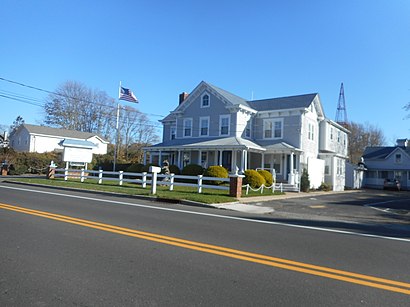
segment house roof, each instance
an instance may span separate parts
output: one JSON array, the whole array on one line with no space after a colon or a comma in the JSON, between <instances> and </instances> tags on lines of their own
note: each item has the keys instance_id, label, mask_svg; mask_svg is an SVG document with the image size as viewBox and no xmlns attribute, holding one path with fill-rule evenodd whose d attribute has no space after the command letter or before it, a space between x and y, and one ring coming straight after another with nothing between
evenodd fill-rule
<instances>
[{"instance_id":1,"label":"house roof","mask_svg":"<svg viewBox=\"0 0 410 307\"><path fill-rule=\"evenodd\" d=\"M305 108L309 107L315 98L319 94L315 93L311 93L313 94L308 94L284 97L267 99L260 100L248 101L249 106L253 108L258 111L264 111L275 110L286 109Z\"/></svg>"},{"instance_id":2,"label":"house roof","mask_svg":"<svg viewBox=\"0 0 410 307\"><path fill-rule=\"evenodd\" d=\"M410 148L404 148L396 146L391 146L389 147L366 147L365 152L364 150L363 156L364 160L379 160L388 158L392 153L398 149L400 149L410 156Z\"/></svg>"},{"instance_id":3,"label":"house roof","mask_svg":"<svg viewBox=\"0 0 410 307\"><path fill-rule=\"evenodd\" d=\"M244 99L238 96L220 88L206 82L203 82L206 84L222 96L227 100L234 105L242 105L249 106L248 102Z\"/></svg>"},{"instance_id":4,"label":"house roof","mask_svg":"<svg viewBox=\"0 0 410 307\"><path fill-rule=\"evenodd\" d=\"M39 134L69 138L84 139L88 139L94 136L96 136L102 140L104 142L105 142L109 143L103 138L97 134L93 133L65 129L55 128L46 126L42 126L27 124L23 124L21 125L27 129L29 133L35 134Z\"/></svg>"}]
</instances>

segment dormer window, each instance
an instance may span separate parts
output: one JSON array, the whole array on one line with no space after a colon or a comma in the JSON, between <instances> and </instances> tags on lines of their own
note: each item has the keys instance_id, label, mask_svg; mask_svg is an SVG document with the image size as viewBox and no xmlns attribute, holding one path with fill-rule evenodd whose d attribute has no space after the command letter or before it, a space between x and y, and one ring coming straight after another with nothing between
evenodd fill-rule
<instances>
[{"instance_id":1,"label":"dormer window","mask_svg":"<svg viewBox=\"0 0 410 307\"><path fill-rule=\"evenodd\" d=\"M205 108L210 106L210 98L209 94L204 94L201 99L201 108Z\"/></svg>"}]
</instances>

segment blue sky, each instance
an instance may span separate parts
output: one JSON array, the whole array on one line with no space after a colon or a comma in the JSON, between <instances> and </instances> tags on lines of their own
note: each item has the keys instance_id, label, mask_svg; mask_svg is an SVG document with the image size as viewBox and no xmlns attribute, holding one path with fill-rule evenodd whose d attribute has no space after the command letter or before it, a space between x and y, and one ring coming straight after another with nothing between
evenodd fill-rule
<instances>
[{"instance_id":1,"label":"blue sky","mask_svg":"<svg viewBox=\"0 0 410 307\"><path fill-rule=\"evenodd\" d=\"M46 1L0 0L0 77L50 91L69 80L79 81L90 87L106 91L111 97L117 97L119 81L134 92L141 101L136 107L160 127L159 119L177 106L179 93L192 91L200 81L204 80L246 99L260 99L319 92L326 116L335 120L340 84L344 83L348 120L375 125L384 131L389 146L398 138L410 137L410 119L404 119L408 113L403 108L410 100L410 1L405 0L283 1L213 1L127 1L123 0L111 1ZM2 113L0 124L10 125L19 114L28 123L41 124L43 116L41 105L46 93L0 80L0 95L23 95L29 103L25 103L0 97Z\"/></svg>"}]
</instances>

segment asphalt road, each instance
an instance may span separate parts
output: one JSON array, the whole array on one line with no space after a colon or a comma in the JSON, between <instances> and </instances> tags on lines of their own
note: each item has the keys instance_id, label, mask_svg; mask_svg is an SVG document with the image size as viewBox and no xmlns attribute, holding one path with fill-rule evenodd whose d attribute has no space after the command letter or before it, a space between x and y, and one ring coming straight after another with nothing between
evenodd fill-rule
<instances>
[{"instance_id":1,"label":"asphalt road","mask_svg":"<svg viewBox=\"0 0 410 307\"><path fill-rule=\"evenodd\" d=\"M175 204L155 203L124 197L104 195L95 193L60 191L55 189L27 187L0 183L0 306L312 306L408 306L410 299L410 240L403 238L366 237L360 234L350 234L275 223L264 216L206 208L189 207Z\"/></svg>"}]
</instances>

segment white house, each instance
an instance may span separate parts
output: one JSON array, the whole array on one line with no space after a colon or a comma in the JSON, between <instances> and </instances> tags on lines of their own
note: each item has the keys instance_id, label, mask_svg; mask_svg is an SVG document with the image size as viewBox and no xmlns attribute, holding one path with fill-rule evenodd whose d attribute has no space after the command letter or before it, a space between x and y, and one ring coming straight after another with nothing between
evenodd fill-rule
<instances>
[{"instance_id":1,"label":"white house","mask_svg":"<svg viewBox=\"0 0 410 307\"><path fill-rule=\"evenodd\" d=\"M410 190L410 143L408 139L398 139L396 146L372 147L367 147L364 152L363 157L367 170L365 171L363 183L365 187L382 189L384 187L385 181L391 181L396 180L400 182L401 189L406 190Z\"/></svg>"},{"instance_id":2,"label":"white house","mask_svg":"<svg viewBox=\"0 0 410 307\"><path fill-rule=\"evenodd\" d=\"M84 141L88 141L94 144L93 153L96 154L107 154L107 145L109 142L105 140L97 134L72 130L54 128L50 127L25 124L21 124L18 129L11 134L9 138L9 143L10 147L17 151L21 151L42 153L57 150L62 150L61 142L65 140Z\"/></svg>"},{"instance_id":3,"label":"white house","mask_svg":"<svg viewBox=\"0 0 410 307\"><path fill-rule=\"evenodd\" d=\"M295 180L304 168L308 169L312 187L317 187L323 182L332 185L334 190L344 190L345 162L347 158L348 130L325 117L320 98L318 93L286 97L249 101L203 81L189 94L181 93L178 107L159 122L163 123L163 142L144 149L144 164L149 153L150 163L160 164L165 159L181 168L190 163L194 163L207 167L213 165L222 165L232 172L261 168L275 171L277 180L294 184Z\"/></svg>"}]
</instances>

